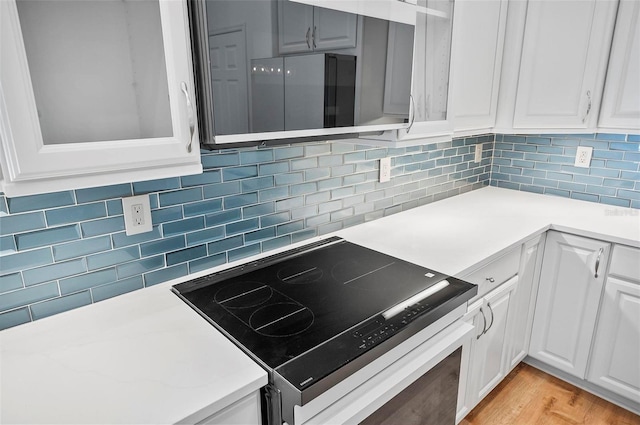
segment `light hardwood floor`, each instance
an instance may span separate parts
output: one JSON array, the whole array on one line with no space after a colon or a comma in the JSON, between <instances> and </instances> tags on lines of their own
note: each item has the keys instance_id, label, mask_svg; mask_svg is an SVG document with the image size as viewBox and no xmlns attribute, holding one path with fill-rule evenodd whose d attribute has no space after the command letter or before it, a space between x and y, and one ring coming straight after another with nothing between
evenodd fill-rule
<instances>
[{"instance_id":1,"label":"light hardwood floor","mask_svg":"<svg viewBox=\"0 0 640 425\"><path fill-rule=\"evenodd\" d=\"M574 386L521 362L481 403L479 403L459 425L557 425L572 424L595 425L640 425L640 417Z\"/></svg>"}]
</instances>

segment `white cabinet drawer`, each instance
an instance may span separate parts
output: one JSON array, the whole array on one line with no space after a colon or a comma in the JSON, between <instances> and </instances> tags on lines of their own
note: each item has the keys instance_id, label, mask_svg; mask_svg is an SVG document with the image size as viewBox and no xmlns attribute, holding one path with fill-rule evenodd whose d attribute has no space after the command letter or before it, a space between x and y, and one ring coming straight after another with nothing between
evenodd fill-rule
<instances>
[{"instance_id":1,"label":"white cabinet drawer","mask_svg":"<svg viewBox=\"0 0 640 425\"><path fill-rule=\"evenodd\" d=\"M613 251L609 273L618 276L628 278L633 280L640 281L640 249L630 247L622 245L615 245Z\"/></svg>"},{"instance_id":2,"label":"white cabinet drawer","mask_svg":"<svg viewBox=\"0 0 640 425\"><path fill-rule=\"evenodd\" d=\"M470 302L484 295L517 274L519 266L520 255L521 251L520 248L515 248L502 256L494 260L488 264L462 277L462 279L474 284L478 285L478 294Z\"/></svg>"}]
</instances>

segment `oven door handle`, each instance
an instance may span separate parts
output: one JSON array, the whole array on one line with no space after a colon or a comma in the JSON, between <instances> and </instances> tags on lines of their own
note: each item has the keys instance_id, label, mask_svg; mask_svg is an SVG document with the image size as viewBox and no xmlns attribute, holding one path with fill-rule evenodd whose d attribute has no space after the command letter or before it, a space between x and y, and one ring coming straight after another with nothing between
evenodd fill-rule
<instances>
[{"instance_id":1,"label":"oven door handle","mask_svg":"<svg viewBox=\"0 0 640 425\"><path fill-rule=\"evenodd\" d=\"M264 397L266 406L267 424L270 425L283 425L282 412L282 402L281 391L277 388L271 384L264 387Z\"/></svg>"}]
</instances>

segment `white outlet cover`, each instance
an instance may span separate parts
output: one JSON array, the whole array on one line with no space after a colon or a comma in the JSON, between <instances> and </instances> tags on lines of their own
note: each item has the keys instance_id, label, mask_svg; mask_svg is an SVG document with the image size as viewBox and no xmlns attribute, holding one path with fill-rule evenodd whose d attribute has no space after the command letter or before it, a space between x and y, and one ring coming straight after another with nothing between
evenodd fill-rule
<instances>
[{"instance_id":1,"label":"white outlet cover","mask_svg":"<svg viewBox=\"0 0 640 425\"><path fill-rule=\"evenodd\" d=\"M385 158L380 158L379 182L386 182L390 181L391 175L391 160L390 156Z\"/></svg>"},{"instance_id":2,"label":"white outlet cover","mask_svg":"<svg viewBox=\"0 0 640 425\"><path fill-rule=\"evenodd\" d=\"M125 224L126 236L148 232L152 230L152 221L150 209L150 201L148 193L147 195L131 196L133 197L122 198L122 202ZM140 225L135 225L133 215L133 205L142 205L142 219L143 223Z\"/></svg>"},{"instance_id":3,"label":"white outlet cover","mask_svg":"<svg viewBox=\"0 0 640 425\"><path fill-rule=\"evenodd\" d=\"M589 168L592 156L593 147L579 146L577 149L574 165L577 167L585 168Z\"/></svg>"}]
</instances>

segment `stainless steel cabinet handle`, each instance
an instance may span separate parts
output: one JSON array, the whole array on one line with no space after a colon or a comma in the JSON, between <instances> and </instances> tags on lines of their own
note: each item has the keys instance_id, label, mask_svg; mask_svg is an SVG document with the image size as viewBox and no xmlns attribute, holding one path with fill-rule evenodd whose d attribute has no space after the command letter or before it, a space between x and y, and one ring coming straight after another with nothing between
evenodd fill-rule
<instances>
[{"instance_id":1,"label":"stainless steel cabinet handle","mask_svg":"<svg viewBox=\"0 0 640 425\"><path fill-rule=\"evenodd\" d=\"M582 120L583 123L585 123L590 113L592 107L592 103L591 92L589 89L586 93L588 100L588 104L586 112Z\"/></svg>"},{"instance_id":2,"label":"stainless steel cabinet handle","mask_svg":"<svg viewBox=\"0 0 640 425\"><path fill-rule=\"evenodd\" d=\"M595 273L594 277L597 278L598 278L598 271L600 263L602 253L604 248L600 248L598 252L598 255L595 264Z\"/></svg>"},{"instance_id":3,"label":"stainless steel cabinet handle","mask_svg":"<svg viewBox=\"0 0 640 425\"><path fill-rule=\"evenodd\" d=\"M487 302L487 306L489 309L491 313L491 321L488 327L483 333L484 334L485 334L490 330L493 325L494 321L494 313L492 307L491 307L489 302Z\"/></svg>"},{"instance_id":4,"label":"stainless steel cabinet handle","mask_svg":"<svg viewBox=\"0 0 640 425\"><path fill-rule=\"evenodd\" d=\"M317 28L318 27L314 26L312 37L313 45L313 46L315 50L317 46L316 41Z\"/></svg>"},{"instance_id":5,"label":"stainless steel cabinet handle","mask_svg":"<svg viewBox=\"0 0 640 425\"><path fill-rule=\"evenodd\" d=\"M181 84L181 89L185 96L187 106L189 123L190 135L189 142L187 146L187 152L191 153L192 149L192 145L195 127L194 111L192 103L190 99L189 93L188 91L186 82L182 81Z\"/></svg>"},{"instance_id":6,"label":"stainless steel cabinet handle","mask_svg":"<svg viewBox=\"0 0 640 425\"><path fill-rule=\"evenodd\" d=\"M477 335L476 334L476 339L479 339L486 331L486 319L483 311L481 307L480 309L480 314L482 315L483 323L483 329L481 333Z\"/></svg>"},{"instance_id":7,"label":"stainless steel cabinet handle","mask_svg":"<svg viewBox=\"0 0 640 425\"><path fill-rule=\"evenodd\" d=\"M495 281L496 280L492 277L489 277L484 280L486 280L490 282L490 283L494 283Z\"/></svg>"},{"instance_id":8,"label":"stainless steel cabinet handle","mask_svg":"<svg viewBox=\"0 0 640 425\"><path fill-rule=\"evenodd\" d=\"M311 50L310 36L311 28L309 27L306 33L306 42L309 50L310 48Z\"/></svg>"},{"instance_id":9,"label":"stainless steel cabinet handle","mask_svg":"<svg viewBox=\"0 0 640 425\"><path fill-rule=\"evenodd\" d=\"M409 133L414 123L415 119L415 104L413 96L410 93L410 111L409 116L410 114L409 121L409 126L406 130L406 133Z\"/></svg>"}]
</instances>

